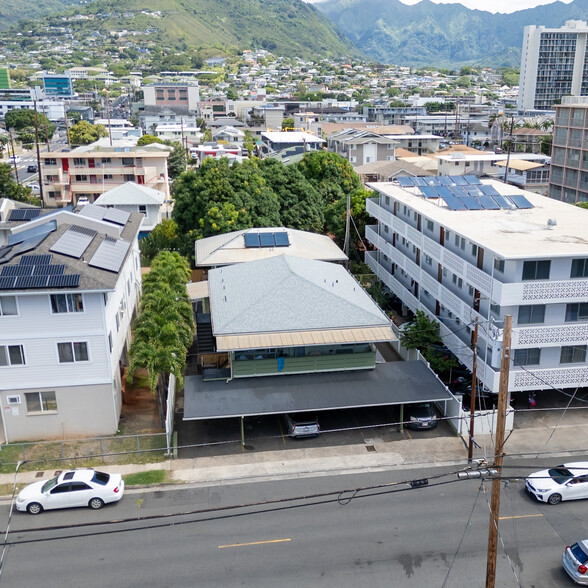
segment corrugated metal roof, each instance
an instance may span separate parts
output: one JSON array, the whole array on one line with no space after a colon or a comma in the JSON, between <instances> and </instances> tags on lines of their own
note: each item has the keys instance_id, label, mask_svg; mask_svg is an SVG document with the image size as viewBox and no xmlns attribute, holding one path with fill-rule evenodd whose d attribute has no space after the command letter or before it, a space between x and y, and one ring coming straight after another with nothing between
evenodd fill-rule
<instances>
[{"instance_id":1,"label":"corrugated metal roof","mask_svg":"<svg viewBox=\"0 0 588 588\"><path fill-rule=\"evenodd\" d=\"M523 160L515 159L509 160L508 167L510 169L514 169L520 171L526 171L538 168L543 167L544 163L539 163ZM506 167L507 161L500 161L495 164L501 167Z\"/></svg>"},{"instance_id":2,"label":"corrugated metal roof","mask_svg":"<svg viewBox=\"0 0 588 588\"><path fill-rule=\"evenodd\" d=\"M229 351L272 348L277 347L289 347L335 344L344 344L392 341L397 339L391 327L374 327L372 328L326 330L295 332L265 333L245 335L216 336L216 346L218 351Z\"/></svg>"}]
</instances>

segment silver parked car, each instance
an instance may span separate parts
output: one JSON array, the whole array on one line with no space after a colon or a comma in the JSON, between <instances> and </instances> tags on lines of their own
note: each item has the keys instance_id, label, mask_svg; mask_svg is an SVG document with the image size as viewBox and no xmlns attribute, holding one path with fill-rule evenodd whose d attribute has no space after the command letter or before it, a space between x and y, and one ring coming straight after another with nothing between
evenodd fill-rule
<instances>
[{"instance_id":1,"label":"silver parked car","mask_svg":"<svg viewBox=\"0 0 588 588\"><path fill-rule=\"evenodd\" d=\"M302 412L300 413L292 413L284 414L283 417L287 430L288 435L293 438L304 437L311 437L318 436L320 432L320 427L316 413Z\"/></svg>"},{"instance_id":2,"label":"silver parked car","mask_svg":"<svg viewBox=\"0 0 588 588\"><path fill-rule=\"evenodd\" d=\"M562 563L565 570L575 583L582 585L588 585L588 540L585 539L577 542L570 546L567 546L562 556Z\"/></svg>"}]
</instances>

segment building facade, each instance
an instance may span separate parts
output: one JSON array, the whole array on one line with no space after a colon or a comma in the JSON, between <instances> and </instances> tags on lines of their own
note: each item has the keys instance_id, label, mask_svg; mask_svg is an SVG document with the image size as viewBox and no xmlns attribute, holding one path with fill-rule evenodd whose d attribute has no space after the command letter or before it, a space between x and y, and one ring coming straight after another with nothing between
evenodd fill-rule
<instances>
[{"instance_id":1,"label":"building facade","mask_svg":"<svg viewBox=\"0 0 588 588\"><path fill-rule=\"evenodd\" d=\"M122 371L127 362L132 317L136 309L141 287L140 263L137 236L142 217L138 214L128 214L89 205L75 213L63 210L40 216L40 210L14 210L9 219L10 229L0 246L0 401L2 405L0 436L6 442L46 439L59 439L116 434L122 405Z\"/></svg>"},{"instance_id":2,"label":"building facade","mask_svg":"<svg viewBox=\"0 0 588 588\"><path fill-rule=\"evenodd\" d=\"M532 25L525 27L524 32L520 72L519 93L517 107L519 111L544 110L552 110L554 106L563 96L570 95L579 96L588 94L588 63L586 57L588 26L585 21L569 20L561 28L551 28Z\"/></svg>"},{"instance_id":3,"label":"building facade","mask_svg":"<svg viewBox=\"0 0 588 588\"><path fill-rule=\"evenodd\" d=\"M588 385L587 340L588 336L588 245L584 238L588 212L493 180L473 181L469 195L476 193L477 208L466 198L458 204L440 188L434 189L445 197L434 198L427 181L423 191L408 177L405 182L368 184L378 195L366 201L367 212L378 220L377 224L366 228L366 237L377 250L366 252L366 261L382 282L413 312L420 310L439 323L443 342L470 371L473 365L472 332L477 321L479 328L476 356L477 376L489 390L498 392L504 315L513 316L512 349L508 388L511 392L554 388L565 389ZM456 185L464 178L454 177Z\"/></svg>"},{"instance_id":4,"label":"building facade","mask_svg":"<svg viewBox=\"0 0 588 588\"><path fill-rule=\"evenodd\" d=\"M561 105L556 106L556 116L554 126L549 193L549 197L571 203L584 202L588 201L588 97L563 97Z\"/></svg>"},{"instance_id":5,"label":"building facade","mask_svg":"<svg viewBox=\"0 0 588 588\"><path fill-rule=\"evenodd\" d=\"M68 152L49 152L40 154L40 177L43 184L44 205L51 207L58 207L77 203L82 196L91 203L101 194L128 182L133 182L163 192L166 200L169 199L169 184L167 170L167 161L171 148L160 144L136 146L137 138L110 142L108 138L104 138L92 144L83 146Z\"/></svg>"}]
</instances>

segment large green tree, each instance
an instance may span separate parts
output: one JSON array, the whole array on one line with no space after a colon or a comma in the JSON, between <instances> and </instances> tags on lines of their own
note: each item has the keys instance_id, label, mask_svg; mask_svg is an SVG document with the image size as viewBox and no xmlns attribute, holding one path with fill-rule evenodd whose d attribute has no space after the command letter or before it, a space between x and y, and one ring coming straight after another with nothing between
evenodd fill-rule
<instances>
[{"instance_id":1,"label":"large green tree","mask_svg":"<svg viewBox=\"0 0 588 588\"><path fill-rule=\"evenodd\" d=\"M4 163L0 163L0 198L8 198L13 200L30 204L39 205L41 201L37 198L32 197L31 189L20 184L15 181L12 174L13 168L8 164Z\"/></svg>"},{"instance_id":2,"label":"large green tree","mask_svg":"<svg viewBox=\"0 0 588 588\"><path fill-rule=\"evenodd\" d=\"M95 125L83 120L69 128L69 139L72 146L77 146L90 144L103 137L108 137L108 130L102 125Z\"/></svg>"},{"instance_id":3,"label":"large green tree","mask_svg":"<svg viewBox=\"0 0 588 588\"><path fill-rule=\"evenodd\" d=\"M8 110L5 116L5 127L8 129L14 129L17 134L28 133L34 136L35 130L35 111L31 109L18 109ZM55 131L55 125L49 120L45 114L37 111L37 123L38 135L40 140L51 139Z\"/></svg>"}]
</instances>

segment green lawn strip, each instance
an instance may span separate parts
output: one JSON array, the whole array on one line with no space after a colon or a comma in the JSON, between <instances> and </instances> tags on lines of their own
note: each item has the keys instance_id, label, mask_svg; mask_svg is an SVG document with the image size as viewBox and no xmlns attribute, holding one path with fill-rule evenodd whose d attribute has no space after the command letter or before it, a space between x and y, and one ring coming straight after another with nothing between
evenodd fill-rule
<instances>
[{"instance_id":1,"label":"green lawn strip","mask_svg":"<svg viewBox=\"0 0 588 588\"><path fill-rule=\"evenodd\" d=\"M149 470L147 471L124 475L123 478L126 486L134 486L147 485L160 484L167 480L167 472L164 470Z\"/></svg>"}]
</instances>

